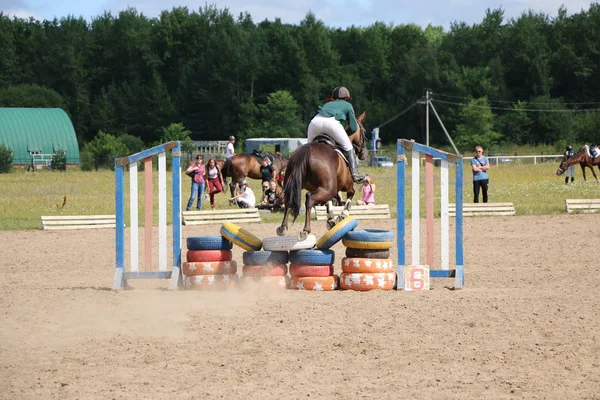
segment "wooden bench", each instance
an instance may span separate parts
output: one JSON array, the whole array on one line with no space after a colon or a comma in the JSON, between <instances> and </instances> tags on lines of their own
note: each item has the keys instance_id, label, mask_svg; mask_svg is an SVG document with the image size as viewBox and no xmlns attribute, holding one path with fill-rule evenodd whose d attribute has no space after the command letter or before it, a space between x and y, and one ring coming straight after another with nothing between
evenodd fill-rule
<instances>
[{"instance_id":1,"label":"wooden bench","mask_svg":"<svg viewBox=\"0 0 600 400\"><path fill-rule=\"evenodd\" d=\"M388 204L384 204L380 205L372 205L364 206L352 205L350 209L350 215L358 219L389 219L391 218ZM316 220L327 220L326 206L315 206L316 214ZM332 208L335 216L339 216L342 212L344 208L343 206L334 206Z\"/></svg>"},{"instance_id":2,"label":"wooden bench","mask_svg":"<svg viewBox=\"0 0 600 400\"><path fill-rule=\"evenodd\" d=\"M238 209L208 210L206 211L182 211L182 221L183 225L194 225L221 224L227 222L237 223L246 222L262 222L258 208L252 208L244 209L240 208Z\"/></svg>"},{"instance_id":3,"label":"wooden bench","mask_svg":"<svg viewBox=\"0 0 600 400\"><path fill-rule=\"evenodd\" d=\"M57 230L80 229L116 228L116 219L115 215L87 215L85 216L41 216L42 226L43 230Z\"/></svg>"},{"instance_id":4,"label":"wooden bench","mask_svg":"<svg viewBox=\"0 0 600 400\"><path fill-rule=\"evenodd\" d=\"M600 209L600 199L566 199L565 204L566 202L566 211L569 213L575 212L588 213L594 213Z\"/></svg>"},{"instance_id":5,"label":"wooden bench","mask_svg":"<svg viewBox=\"0 0 600 400\"><path fill-rule=\"evenodd\" d=\"M509 216L516 215L516 211L512 202L505 202L503 203L463 203L463 216L467 217L470 216ZM455 203L449 203L449 216L456 216L456 207Z\"/></svg>"}]
</instances>

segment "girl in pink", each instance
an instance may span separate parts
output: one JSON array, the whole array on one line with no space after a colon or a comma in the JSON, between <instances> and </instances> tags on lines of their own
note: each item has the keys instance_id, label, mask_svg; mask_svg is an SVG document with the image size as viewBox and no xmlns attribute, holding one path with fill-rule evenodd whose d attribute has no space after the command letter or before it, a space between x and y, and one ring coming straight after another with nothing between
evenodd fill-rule
<instances>
[{"instance_id":1,"label":"girl in pink","mask_svg":"<svg viewBox=\"0 0 600 400\"><path fill-rule=\"evenodd\" d=\"M211 209L215 209L214 195L223 191L222 186L223 178L220 170L217 165L215 158L210 158L206 166L206 180L208 183L208 192L210 199Z\"/></svg>"},{"instance_id":2,"label":"girl in pink","mask_svg":"<svg viewBox=\"0 0 600 400\"><path fill-rule=\"evenodd\" d=\"M375 203L374 194L376 189L376 185L372 183L370 176L366 174L365 180L362 184L360 188L362 195L362 200L357 201L357 205L369 205Z\"/></svg>"}]
</instances>

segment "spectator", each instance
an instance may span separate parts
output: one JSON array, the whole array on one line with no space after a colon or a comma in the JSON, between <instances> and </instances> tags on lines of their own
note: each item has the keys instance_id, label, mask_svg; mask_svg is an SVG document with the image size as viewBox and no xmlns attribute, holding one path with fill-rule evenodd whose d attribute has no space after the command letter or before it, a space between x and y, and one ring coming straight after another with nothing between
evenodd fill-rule
<instances>
[{"instance_id":1,"label":"spectator","mask_svg":"<svg viewBox=\"0 0 600 400\"><path fill-rule=\"evenodd\" d=\"M361 184L360 190L362 193L362 200L357 200L357 205L368 205L375 204L374 194L376 190L376 185L372 183L372 181L369 175L365 175L365 181Z\"/></svg>"},{"instance_id":2,"label":"spectator","mask_svg":"<svg viewBox=\"0 0 600 400\"><path fill-rule=\"evenodd\" d=\"M210 199L211 209L215 209L214 195L219 193L223 191L223 177L221 171L218 166L214 158L210 158L206 166L206 173L205 180L208 184L208 192Z\"/></svg>"},{"instance_id":3,"label":"spectator","mask_svg":"<svg viewBox=\"0 0 600 400\"><path fill-rule=\"evenodd\" d=\"M277 183L281 189L284 189L285 185L284 179L285 179L286 168L284 167L283 167L278 177L277 178Z\"/></svg>"},{"instance_id":4,"label":"spectator","mask_svg":"<svg viewBox=\"0 0 600 400\"><path fill-rule=\"evenodd\" d=\"M226 148L225 158L228 160L232 158L235 154L234 144L235 142L235 138L234 136L230 136L229 138L229 142Z\"/></svg>"},{"instance_id":5,"label":"spectator","mask_svg":"<svg viewBox=\"0 0 600 400\"><path fill-rule=\"evenodd\" d=\"M487 172L489 169L489 161L487 157L483 155L483 149L481 146L477 146L475 150L477 155L471 160L471 165L473 173L474 204L479 202L479 193L481 189L484 204L488 202L488 192L489 178Z\"/></svg>"},{"instance_id":6,"label":"spectator","mask_svg":"<svg viewBox=\"0 0 600 400\"><path fill-rule=\"evenodd\" d=\"M275 177L275 172L273 168L269 163L269 159L266 156L262 158L261 163L260 170L263 187L266 185L269 186L269 182L277 177Z\"/></svg>"},{"instance_id":7,"label":"spectator","mask_svg":"<svg viewBox=\"0 0 600 400\"><path fill-rule=\"evenodd\" d=\"M202 206L202 196L204 191L205 185L205 167L202 162L203 162L203 157L200 155L198 155L195 162L190 165L186 170L186 174L192 178L191 184L191 192L186 209L188 212L192 208L193 202L197 196L197 206L196 210L200 210Z\"/></svg>"},{"instance_id":8,"label":"spectator","mask_svg":"<svg viewBox=\"0 0 600 400\"><path fill-rule=\"evenodd\" d=\"M269 183L269 188L264 192L264 196L262 202L256 208L263 209L268 209L274 211L281 210L283 207L283 192L281 188L277 184L276 180L271 180Z\"/></svg>"},{"instance_id":9,"label":"spectator","mask_svg":"<svg viewBox=\"0 0 600 400\"><path fill-rule=\"evenodd\" d=\"M240 187L239 193L235 196L229 199L231 201L235 200L240 208L251 208L255 207L256 199L252 189L248 187L245 179L240 181L239 182L239 189Z\"/></svg>"},{"instance_id":10,"label":"spectator","mask_svg":"<svg viewBox=\"0 0 600 400\"><path fill-rule=\"evenodd\" d=\"M572 166L568 167L565 176L565 184L568 184L569 178L570 177L572 183L574 180L575 165L570 165ZM571 145L568 145L566 148L563 159L566 161L575 155L575 153L573 150Z\"/></svg>"}]
</instances>

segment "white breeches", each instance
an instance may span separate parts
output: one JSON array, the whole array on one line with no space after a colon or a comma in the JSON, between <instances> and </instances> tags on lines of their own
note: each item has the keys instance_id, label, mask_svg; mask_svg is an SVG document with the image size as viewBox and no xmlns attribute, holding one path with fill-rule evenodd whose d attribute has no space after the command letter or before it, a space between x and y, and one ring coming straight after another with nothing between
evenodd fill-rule
<instances>
[{"instance_id":1,"label":"white breeches","mask_svg":"<svg viewBox=\"0 0 600 400\"><path fill-rule=\"evenodd\" d=\"M309 144L313 141L315 137L321 134L327 134L341 146L344 151L348 151L352 150L352 144L348 136L341 123L333 117L326 117L318 113L309 124L307 137Z\"/></svg>"}]
</instances>

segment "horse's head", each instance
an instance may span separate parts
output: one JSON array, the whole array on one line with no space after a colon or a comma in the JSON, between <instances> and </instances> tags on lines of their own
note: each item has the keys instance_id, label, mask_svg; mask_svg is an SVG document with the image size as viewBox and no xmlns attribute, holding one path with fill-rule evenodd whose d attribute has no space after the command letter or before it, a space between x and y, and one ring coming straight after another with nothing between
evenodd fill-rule
<instances>
[{"instance_id":1,"label":"horse's head","mask_svg":"<svg viewBox=\"0 0 600 400\"><path fill-rule=\"evenodd\" d=\"M351 135L349 137L352 143L355 148L357 155L360 160L366 160L368 156L367 142L365 133L365 129L363 123L366 117L366 112L364 112L358 116L356 120L358 126L356 131Z\"/></svg>"}]
</instances>

